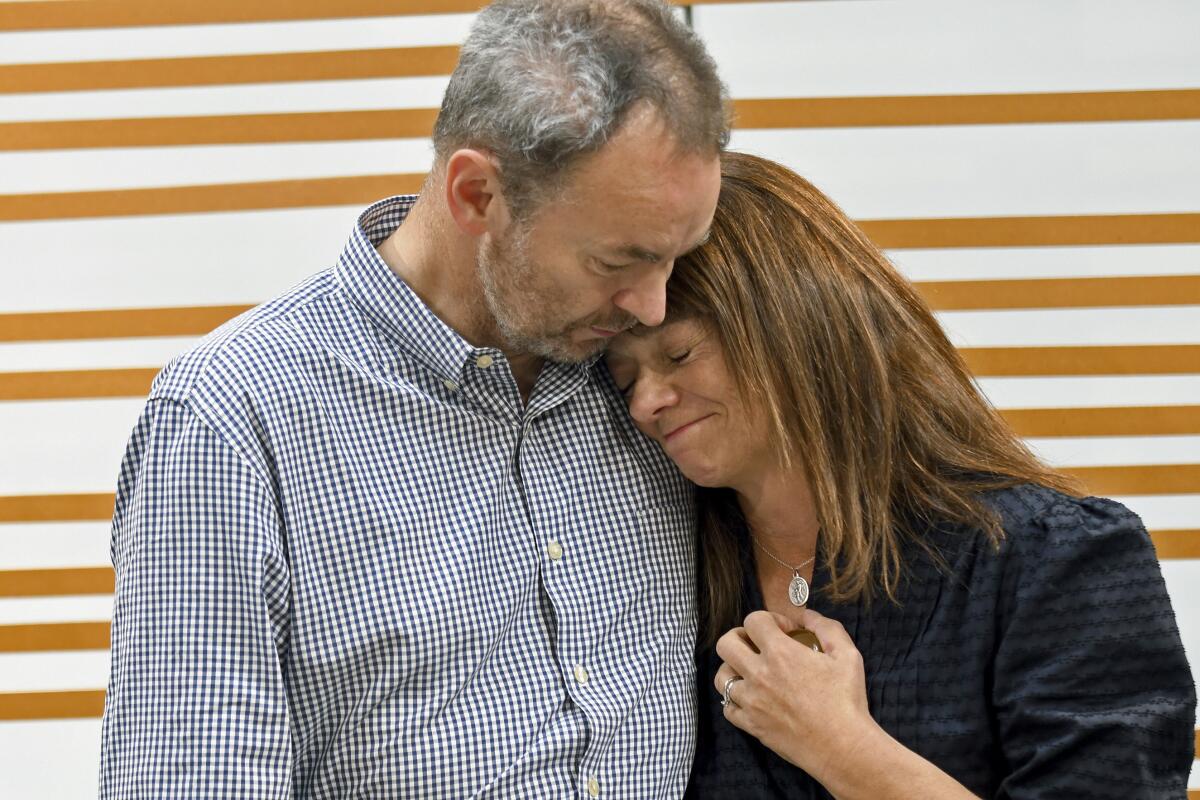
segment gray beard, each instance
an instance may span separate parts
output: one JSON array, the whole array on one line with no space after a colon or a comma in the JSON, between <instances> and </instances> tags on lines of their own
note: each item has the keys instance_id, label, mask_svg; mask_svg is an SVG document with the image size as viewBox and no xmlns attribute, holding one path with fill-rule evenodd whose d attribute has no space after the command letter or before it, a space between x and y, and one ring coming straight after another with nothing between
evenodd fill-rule
<instances>
[{"instance_id":1,"label":"gray beard","mask_svg":"<svg viewBox=\"0 0 1200 800\"><path fill-rule=\"evenodd\" d=\"M518 354L531 355L554 360L560 360L558 350L553 344L528 335L519 330L511 317L498 289L491 270L481 265L478 271L486 308L508 350Z\"/></svg>"},{"instance_id":2,"label":"gray beard","mask_svg":"<svg viewBox=\"0 0 1200 800\"><path fill-rule=\"evenodd\" d=\"M510 305L506 303L497 278L496 266L489 253L481 248L476 259L476 272L482 291L486 309L508 349L517 354L530 355L558 362L577 363L590 357L590 353L582 356L569 350L555 341L528 334L522 330ZM519 280L531 271L526 257L524 236L518 233L520 237L513 242L510 253L522 267L515 279Z\"/></svg>"}]
</instances>

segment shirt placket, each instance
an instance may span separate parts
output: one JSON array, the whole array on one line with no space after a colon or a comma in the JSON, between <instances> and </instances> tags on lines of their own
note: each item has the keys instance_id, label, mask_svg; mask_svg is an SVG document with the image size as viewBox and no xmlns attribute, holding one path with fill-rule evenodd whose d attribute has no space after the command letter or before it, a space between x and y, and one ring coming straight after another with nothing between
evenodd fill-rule
<instances>
[{"instance_id":1,"label":"shirt placket","mask_svg":"<svg viewBox=\"0 0 1200 800\"><path fill-rule=\"evenodd\" d=\"M522 425L517 458L517 473L533 533L540 549L542 585L556 613L559 670L566 694L588 720L589 741L575 778L577 797L596 798L605 793L601 765L603 753L594 745L611 739L603 721L608 717L599 706L598 694L606 691L605 678L589 660L589 649L596 646L594 639L579 634L580 629L593 626L596 610L572 598L586 597L598 587L580 590L580 584L588 580L581 556L584 543L576 537L580 526L571 524L570 510L574 505L571 498L563 495L552 465L535 463L538 437L568 435L552 423L550 412L580 390L586 378L582 373L561 371L536 390Z\"/></svg>"}]
</instances>

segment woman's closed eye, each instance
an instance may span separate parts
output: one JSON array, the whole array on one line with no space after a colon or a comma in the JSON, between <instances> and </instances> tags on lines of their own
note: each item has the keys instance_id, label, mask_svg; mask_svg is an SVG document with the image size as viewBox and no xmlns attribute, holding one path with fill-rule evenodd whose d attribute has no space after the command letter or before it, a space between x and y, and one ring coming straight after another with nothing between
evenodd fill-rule
<instances>
[{"instance_id":1,"label":"woman's closed eye","mask_svg":"<svg viewBox=\"0 0 1200 800\"><path fill-rule=\"evenodd\" d=\"M692 354L693 349L689 347L672 354L664 354L664 358L672 364L677 365L685 363ZM637 381L634 379L622 385L620 381L616 381L618 389L627 400L631 397Z\"/></svg>"}]
</instances>

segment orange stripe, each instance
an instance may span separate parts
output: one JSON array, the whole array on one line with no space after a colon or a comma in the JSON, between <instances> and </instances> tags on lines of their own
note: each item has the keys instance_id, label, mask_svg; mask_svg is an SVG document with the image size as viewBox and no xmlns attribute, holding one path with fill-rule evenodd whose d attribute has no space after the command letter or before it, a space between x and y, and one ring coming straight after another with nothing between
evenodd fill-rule
<instances>
[{"instance_id":1,"label":"orange stripe","mask_svg":"<svg viewBox=\"0 0 1200 800\"><path fill-rule=\"evenodd\" d=\"M1200 345L1132 345L1124 346L1036 347L997 348L963 348L959 350L974 375L982 377L1124 375L1200 374Z\"/></svg>"},{"instance_id":2,"label":"orange stripe","mask_svg":"<svg viewBox=\"0 0 1200 800\"><path fill-rule=\"evenodd\" d=\"M106 693L102 690L86 691L32 692L0 693L0 721L19 721L78 718L97 718L102 716Z\"/></svg>"},{"instance_id":3,"label":"orange stripe","mask_svg":"<svg viewBox=\"0 0 1200 800\"><path fill-rule=\"evenodd\" d=\"M1157 465L1085 467L1065 467L1065 471L1081 480L1092 494L1100 496L1136 495L1189 494L1200 493L1200 464L1179 464L1175 465Z\"/></svg>"},{"instance_id":4,"label":"orange stripe","mask_svg":"<svg viewBox=\"0 0 1200 800\"><path fill-rule=\"evenodd\" d=\"M80 568L0 571L0 597L53 597L112 594L115 590L114 570L110 567ZM1200 529L1167 529L1148 531L1160 560L1189 559L1200 558Z\"/></svg>"},{"instance_id":5,"label":"orange stripe","mask_svg":"<svg viewBox=\"0 0 1200 800\"><path fill-rule=\"evenodd\" d=\"M82 568L0 571L0 597L33 597L93 595L112 594L115 590L114 570L110 567ZM1174 529L1170 530L1149 530L1159 560L1200 559L1200 529Z\"/></svg>"},{"instance_id":6,"label":"orange stripe","mask_svg":"<svg viewBox=\"0 0 1200 800\"><path fill-rule=\"evenodd\" d=\"M322 206L360 205L390 194L419 192L424 174L393 174L261 182L115 190L0 195L0 221L19 221ZM1200 213L1035 217L928 218L859 221L861 226L879 247L891 249L1125 244L1200 243Z\"/></svg>"},{"instance_id":7,"label":"orange stripe","mask_svg":"<svg viewBox=\"0 0 1200 800\"><path fill-rule=\"evenodd\" d=\"M115 590L114 570L110 567L80 568L0 571L0 597L33 597L95 595L113 594ZM1200 529L1173 529L1169 530L1149 530L1159 560L1200 559Z\"/></svg>"},{"instance_id":8,"label":"orange stripe","mask_svg":"<svg viewBox=\"0 0 1200 800\"><path fill-rule=\"evenodd\" d=\"M335 3L328 0L206 0L202 3L168 2L156 0L44 0L40 2L0 2L0 31L122 27L305 20L475 12L487 4L482 0L341 0ZM737 4L762 0L667 0L676 5Z\"/></svg>"},{"instance_id":9,"label":"orange stripe","mask_svg":"<svg viewBox=\"0 0 1200 800\"><path fill-rule=\"evenodd\" d=\"M1019 217L944 218L877 220L863 220L858 223L879 247L887 249L1060 246L1083 245L1200 243L1200 213L1150 214Z\"/></svg>"},{"instance_id":10,"label":"orange stripe","mask_svg":"<svg viewBox=\"0 0 1200 800\"><path fill-rule=\"evenodd\" d=\"M105 397L138 397L147 395L153 379L159 370L155 368L142 369L117 369L28 372L0 372L0 401L92 398Z\"/></svg>"},{"instance_id":11,"label":"orange stripe","mask_svg":"<svg viewBox=\"0 0 1200 800\"><path fill-rule=\"evenodd\" d=\"M246 115L0 123L0 150L25 150L163 146L420 138L430 136L437 113L436 109L400 109L384 111L326 112Z\"/></svg>"},{"instance_id":12,"label":"orange stripe","mask_svg":"<svg viewBox=\"0 0 1200 800\"><path fill-rule=\"evenodd\" d=\"M1183 406L1005 409L1000 412L1018 434L1027 437L1187 435L1200 433L1200 405Z\"/></svg>"},{"instance_id":13,"label":"orange stripe","mask_svg":"<svg viewBox=\"0 0 1200 800\"><path fill-rule=\"evenodd\" d=\"M1003 309L1112 306L1139 307L1200 304L1200 275L1100 278L918 282L914 284L934 310ZM204 334L252 307L248 305L229 305L0 314L0 342L186 336Z\"/></svg>"},{"instance_id":14,"label":"orange stripe","mask_svg":"<svg viewBox=\"0 0 1200 800\"><path fill-rule=\"evenodd\" d=\"M110 493L90 494L65 494L0 496L0 523L21 523L87 521L100 521L112 519L114 505L114 495Z\"/></svg>"},{"instance_id":15,"label":"orange stripe","mask_svg":"<svg viewBox=\"0 0 1200 800\"><path fill-rule=\"evenodd\" d=\"M0 721L101 717L103 711L105 694L103 690L85 691L0 693ZM1200 790L1188 790L1188 800L1200 800ZM1200 759L1200 731L1196 731L1196 756Z\"/></svg>"},{"instance_id":16,"label":"orange stripe","mask_svg":"<svg viewBox=\"0 0 1200 800\"><path fill-rule=\"evenodd\" d=\"M393 194L414 193L420 190L424 174L380 175L136 189L13 195L0 195L0 221L19 221L77 218L89 218L348 205L361 205Z\"/></svg>"},{"instance_id":17,"label":"orange stripe","mask_svg":"<svg viewBox=\"0 0 1200 800\"><path fill-rule=\"evenodd\" d=\"M187 336L204 334L252 307L247 305L230 306L208 306L97 310L83 311L0 314L0 342Z\"/></svg>"},{"instance_id":18,"label":"orange stripe","mask_svg":"<svg viewBox=\"0 0 1200 800\"><path fill-rule=\"evenodd\" d=\"M345 0L335 3L324 0L257 0L253 3L234 0L207 0L203 3L167 2L156 0L45 0L41 2L0 2L0 31L125 27L222 23L233 23L474 12L486 4L481 0Z\"/></svg>"},{"instance_id":19,"label":"orange stripe","mask_svg":"<svg viewBox=\"0 0 1200 800\"><path fill-rule=\"evenodd\" d=\"M1079 347L964 348L960 351L972 372L978 377L1191 374L1200 373L1200 345L1146 345L1142 346ZM158 368L135 368L33 372L0 372L0 401L17 401L146 396ZM1113 425L1131 428L1139 426L1146 430L1191 427L1189 412L1158 411L1154 406L1143 412L1097 412L1082 410L1080 420L1107 413ZM1020 424L1036 425L1045 428L1056 425L1065 431L1075 424L1067 418L1074 411L1031 410Z\"/></svg>"},{"instance_id":20,"label":"orange stripe","mask_svg":"<svg viewBox=\"0 0 1200 800\"><path fill-rule=\"evenodd\" d=\"M0 65L0 94L173 87L307 81L366 79L450 75L457 63L459 48L455 46L422 46L417 47L192 57ZM91 126L104 121L88 121Z\"/></svg>"},{"instance_id":21,"label":"orange stripe","mask_svg":"<svg viewBox=\"0 0 1200 800\"><path fill-rule=\"evenodd\" d=\"M1200 558L1200 529L1177 529L1175 530L1163 530L1149 531L1159 560L1184 559L1195 559Z\"/></svg>"},{"instance_id":22,"label":"orange stripe","mask_svg":"<svg viewBox=\"0 0 1200 800\"><path fill-rule=\"evenodd\" d=\"M115 585L114 573L112 567L86 568L21 570L0 571L0 597L70 596L75 595L100 595L113 593Z\"/></svg>"},{"instance_id":23,"label":"orange stripe","mask_svg":"<svg viewBox=\"0 0 1200 800\"><path fill-rule=\"evenodd\" d=\"M113 594L115 590L114 570L110 567L80 568L0 571L0 597L54 597ZM1200 558L1200 529L1168 529L1149 531L1159 559L1166 560Z\"/></svg>"},{"instance_id":24,"label":"orange stripe","mask_svg":"<svg viewBox=\"0 0 1200 800\"><path fill-rule=\"evenodd\" d=\"M1003 280L964 280L940 282L918 282L914 284L934 310L1024 309L1035 308L1166 306L1200 304L1200 275L1173 275L1169 276L1140 276L1101 278L1078 278Z\"/></svg>"},{"instance_id":25,"label":"orange stripe","mask_svg":"<svg viewBox=\"0 0 1200 800\"><path fill-rule=\"evenodd\" d=\"M49 623L22 625L0 625L0 653L96 650L107 650L110 646L110 624L106 622L85 622L81 623Z\"/></svg>"},{"instance_id":26,"label":"orange stripe","mask_svg":"<svg viewBox=\"0 0 1200 800\"><path fill-rule=\"evenodd\" d=\"M745 99L735 101L736 127L767 129L939 125L1062 123L1147 120L1200 119L1200 89L1170 90L910 96L866 96L862 97Z\"/></svg>"},{"instance_id":27,"label":"orange stripe","mask_svg":"<svg viewBox=\"0 0 1200 800\"><path fill-rule=\"evenodd\" d=\"M1065 467L1066 471L1076 475L1097 495L1178 494L1200 494L1200 464L1183 465L1110 466L1106 467ZM13 496L0 496L0 523L25 522L108 521L113 515L114 494L63 494L59 495Z\"/></svg>"},{"instance_id":28,"label":"orange stripe","mask_svg":"<svg viewBox=\"0 0 1200 800\"><path fill-rule=\"evenodd\" d=\"M438 110L433 107L389 110L168 117L0 123L0 150L24 150L363 140L430 137ZM423 74L446 74L454 67L454 48L426 48L419 67L398 55L409 50L352 51L129 61L0 66L0 93L344 79ZM1013 109L1072 109L1079 95L1069 93L1040 95L988 95L929 98L909 97L835 98L735 101L738 109L753 109L752 114L739 111L738 128L795 128L954 124L925 108L929 101L998 107L987 120L994 123L1059 122L1061 114L1007 114ZM1200 89L1172 92L1092 93L1086 97L1105 96L1095 107L1106 111L1078 121L1200 118ZM829 108L816 115L793 114L788 108L813 104ZM1026 106L1027 97L1040 97L1042 102Z\"/></svg>"}]
</instances>

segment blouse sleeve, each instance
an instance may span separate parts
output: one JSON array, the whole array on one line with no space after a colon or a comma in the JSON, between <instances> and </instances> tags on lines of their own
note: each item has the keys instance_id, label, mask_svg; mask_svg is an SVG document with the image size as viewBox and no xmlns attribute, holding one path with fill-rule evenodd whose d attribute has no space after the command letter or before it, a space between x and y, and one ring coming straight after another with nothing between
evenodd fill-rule
<instances>
[{"instance_id":1,"label":"blouse sleeve","mask_svg":"<svg viewBox=\"0 0 1200 800\"><path fill-rule=\"evenodd\" d=\"M1078 797L1121 798L1184 798L1194 751L1195 687L1152 543L1138 517L1114 501L1092 498L1080 500L1057 495L1043 508L1020 516L1020 521L1006 525L1008 551L1001 592L992 696L1007 774L995 796L1014 799Z\"/></svg>"}]
</instances>

